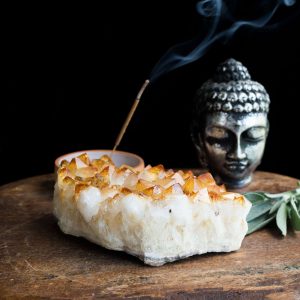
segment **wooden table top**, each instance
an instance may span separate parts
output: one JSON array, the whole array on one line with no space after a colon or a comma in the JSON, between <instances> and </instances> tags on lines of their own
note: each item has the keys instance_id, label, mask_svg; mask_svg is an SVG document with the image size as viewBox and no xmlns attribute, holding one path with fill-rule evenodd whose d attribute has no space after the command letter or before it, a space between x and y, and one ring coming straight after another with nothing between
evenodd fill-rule
<instances>
[{"instance_id":1,"label":"wooden table top","mask_svg":"<svg viewBox=\"0 0 300 300\"><path fill-rule=\"evenodd\" d=\"M47 298L58 299L94 299L98 298L117 299L123 298L128 299L262 299L300 299L300 234L290 233L284 238L273 228L264 229L246 237L239 251L225 254L209 254L193 257L159 267L146 266L137 259L124 253L107 250L83 239L65 235L60 231L52 212L52 199L54 180L54 175L43 175L0 186L0 224L1 228L0 253L0 299L43 299ZM271 192L280 192L295 188L297 180L286 176L263 172L256 172L253 181L245 190L263 190Z\"/></svg>"}]
</instances>

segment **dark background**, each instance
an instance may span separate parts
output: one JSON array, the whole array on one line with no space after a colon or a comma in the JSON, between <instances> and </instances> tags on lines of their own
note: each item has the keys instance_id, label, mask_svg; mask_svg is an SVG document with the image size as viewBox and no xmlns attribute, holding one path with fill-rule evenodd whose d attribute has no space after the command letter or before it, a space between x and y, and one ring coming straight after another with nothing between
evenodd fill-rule
<instances>
[{"instance_id":1,"label":"dark background","mask_svg":"<svg viewBox=\"0 0 300 300\"><path fill-rule=\"evenodd\" d=\"M154 65L169 47L203 33L202 20L195 10L196 1L165 2L143 1L134 3L129 1L112 1L94 6L71 5L67 7L49 5L6 8L4 34L2 45L5 51L4 92L1 101L1 137L0 141L1 167L0 184L26 177L52 172L54 160L59 155L78 150L111 148L140 86L150 73ZM276 28L259 30L243 28L226 44L220 42L214 45L200 60L166 74L151 84L146 92L122 142L119 149L136 153L143 157L146 163L154 164L163 163L166 167L197 168L196 154L189 133L192 100L196 90L210 77L219 63L230 57L240 60L248 68L253 79L263 84L269 93L272 101L269 117L271 127L263 160L260 169L300 178L299 131L299 88L300 49L299 44L300 22L299 17L290 18L300 9L298 4L288 9L281 9L273 20L282 22ZM248 10L246 4L240 6L241 12Z\"/></svg>"}]
</instances>

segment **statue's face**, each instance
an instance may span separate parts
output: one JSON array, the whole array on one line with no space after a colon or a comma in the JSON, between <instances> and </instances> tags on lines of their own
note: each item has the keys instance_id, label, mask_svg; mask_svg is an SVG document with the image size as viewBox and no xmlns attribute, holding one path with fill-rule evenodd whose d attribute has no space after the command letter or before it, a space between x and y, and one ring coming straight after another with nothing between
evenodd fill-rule
<instances>
[{"instance_id":1,"label":"statue's face","mask_svg":"<svg viewBox=\"0 0 300 300\"><path fill-rule=\"evenodd\" d=\"M204 131L202 132L203 144L204 149L209 168L214 174L218 176L226 183L230 186L235 187L243 186L251 181L251 174L260 163L263 154L268 131L268 122L266 113L252 113L244 114L234 113L217 112L207 114Z\"/></svg>"}]
</instances>

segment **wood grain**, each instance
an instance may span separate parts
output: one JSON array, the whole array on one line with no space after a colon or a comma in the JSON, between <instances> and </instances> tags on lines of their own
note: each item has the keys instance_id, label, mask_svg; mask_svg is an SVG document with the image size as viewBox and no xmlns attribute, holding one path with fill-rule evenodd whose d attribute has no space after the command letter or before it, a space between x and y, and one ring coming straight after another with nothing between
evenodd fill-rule
<instances>
[{"instance_id":1,"label":"wood grain","mask_svg":"<svg viewBox=\"0 0 300 300\"><path fill-rule=\"evenodd\" d=\"M23 180L0 187L0 223L1 227L0 252L0 299L95 299L99 298L116 299L249 299L300 299L300 236L290 232L286 238L282 238L276 230L268 228L246 237L239 252L224 254L209 254L190 258L156 268L143 265L139 260L126 254L107 250L82 239L65 235L60 231L52 214L52 196L54 180L51 174ZM297 180L289 177L263 172L256 172L253 183L243 190L262 190L272 192L278 192L295 188Z\"/></svg>"}]
</instances>

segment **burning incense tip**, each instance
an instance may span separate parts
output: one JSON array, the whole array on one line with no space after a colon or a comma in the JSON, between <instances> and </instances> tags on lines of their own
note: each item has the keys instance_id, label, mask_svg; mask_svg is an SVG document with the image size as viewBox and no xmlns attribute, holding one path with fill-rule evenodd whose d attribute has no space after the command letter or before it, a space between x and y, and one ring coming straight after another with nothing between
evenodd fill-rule
<instances>
[{"instance_id":1,"label":"burning incense tip","mask_svg":"<svg viewBox=\"0 0 300 300\"><path fill-rule=\"evenodd\" d=\"M145 79L145 81L137 95L136 99L134 100L140 100L141 97L144 92L144 91L150 82L151 81L147 79L146 81Z\"/></svg>"},{"instance_id":2,"label":"burning incense tip","mask_svg":"<svg viewBox=\"0 0 300 300\"><path fill-rule=\"evenodd\" d=\"M136 97L131 108L123 125L116 140L111 156L112 156L114 152L120 143L123 137L135 111L139 103L140 99L146 88L150 82L151 81L147 79L143 84Z\"/></svg>"}]
</instances>

